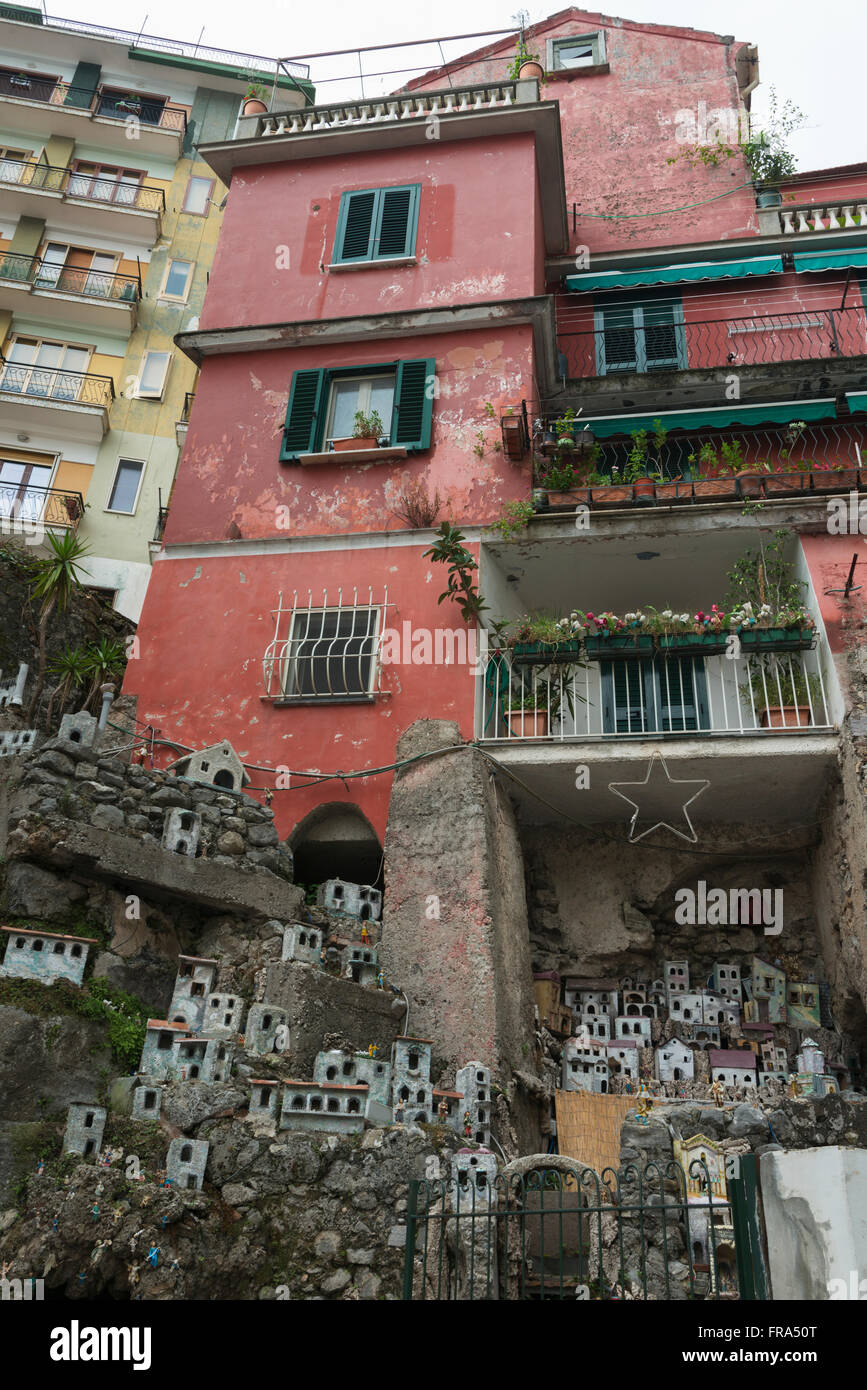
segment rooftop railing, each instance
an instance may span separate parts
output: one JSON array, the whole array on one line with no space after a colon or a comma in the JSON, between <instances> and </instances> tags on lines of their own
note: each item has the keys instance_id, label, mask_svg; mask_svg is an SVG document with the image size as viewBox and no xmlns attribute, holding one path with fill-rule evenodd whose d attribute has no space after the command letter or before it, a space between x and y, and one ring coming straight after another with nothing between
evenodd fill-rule
<instances>
[{"instance_id":1,"label":"rooftop railing","mask_svg":"<svg viewBox=\"0 0 867 1390\"><path fill-rule=\"evenodd\" d=\"M500 81L438 91L424 92L340 103L265 114L259 118L259 132L263 135L301 135L358 126L415 121L507 108L518 104L517 83L513 81Z\"/></svg>"}]
</instances>

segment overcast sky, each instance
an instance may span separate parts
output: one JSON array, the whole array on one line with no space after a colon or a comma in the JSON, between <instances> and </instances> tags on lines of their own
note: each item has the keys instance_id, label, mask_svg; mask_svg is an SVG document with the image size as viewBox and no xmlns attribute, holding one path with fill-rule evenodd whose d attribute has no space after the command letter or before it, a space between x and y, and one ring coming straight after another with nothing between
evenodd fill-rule
<instances>
[{"instance_id":1,"label":"overcast sky","mask_svg":"<svg viewBox=\"0 0 867 1390\"><path fill-rule=\"evenodd\" d=\"M759 45L761 85L754 97L754 110L760 113L769 87L774 84L781 99L791 98L806 114L806 126L791 141L801 170L858 162L867 159L867 119L865 115L865 61L867 57L867 5L864 0L828 0L808 10L801 0L629 0L623 7L624 19L705 29ZM189 0L136 0L121 6L114 0L46 0L49 14L138 30L146 20L145 33L196 42L204 24L203 44L275 57L484 30L511 29L520 0L443 0L413 9L402 0L376 0L365 15L355 0L243 0L242 4L221 0L193 3ZM559 3L537 4L522 0L532 23L566 7ZM447 56L475 46L472 42L446 48ZM436 50L424 50L425 66L436 64ZM397 66L392 54L385 54L381 67Z\"/></svg>"}]
</instances>

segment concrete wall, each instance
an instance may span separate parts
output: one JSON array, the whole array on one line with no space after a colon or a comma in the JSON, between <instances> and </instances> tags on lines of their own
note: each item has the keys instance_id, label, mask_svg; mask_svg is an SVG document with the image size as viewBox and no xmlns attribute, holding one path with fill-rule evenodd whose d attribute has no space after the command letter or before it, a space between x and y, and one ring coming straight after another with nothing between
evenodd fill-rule
<instances>
[{"instance_id":1,"label":"concrete wall","mask_svg":"<svg viewBox=\"0 0 867 1390\"><path fill-rule=\"evenodd\" d=\"M765 1153L761 1159L761 1187L773 1299L818 1301L854 1295L840 1292L839 1280L848 1290L854 1272L856 1288L867 1269L867 1150L832 1147Z\"/></svg>"},{"instance_id":2,"label":"concrete wall","mask_svg":"<svg viewBox=\"0 0 867 1390\"><path fill-rule=\"evenodd\" d=\"M396 778L392 795L385 849L386 895L381 953L387 976L406 991L411 1002L410 1029L415 1036L436 1038L436 1051L449 1066L462 1064L468 1055L479 1059L501 1078L514 1069L532 1070L533 1023L532 984L523 879L523 862L512 808L505 792L489 776L488 766L477 752L464 749L413 763ZM457 726L433 720L416 723L397 745L401 757L457 742Z\"/></svg>"}]
</instances>

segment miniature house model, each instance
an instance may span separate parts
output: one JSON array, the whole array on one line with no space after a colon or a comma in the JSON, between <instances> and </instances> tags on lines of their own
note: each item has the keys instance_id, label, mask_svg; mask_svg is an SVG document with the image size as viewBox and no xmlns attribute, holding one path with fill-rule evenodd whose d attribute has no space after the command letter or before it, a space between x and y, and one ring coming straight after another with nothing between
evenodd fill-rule
<instances>
[{"instance_id":1,"label":"miniature house model","mask_svg":"<svg viewBox=\"0 0 867 1390\"><path fill-rule=\"evenodd\" d=\"M63 1147L63 1153L76 1153L86 1157L97 1154L101 1146L107 1111L102 1107L94 1104L74 1102L69 1106L67 1123Z\"/></svg>"},{"instance_id":2,"label":"miniature house model","mask_svg":"<svg viewBox=\"0 0 867 1390\"><path fill-rule=\"evenodd\" d=\"M224 741L184 757L173 764L175 772L191 780L231 791L239 791L251 780L229 741Z\"/></svg>"},{"instance_id":3,"label":"miniature house model","mask_svg":"<svg viewBox=\"0 0 867 1390\"><path fill-rule=\"evenodd\" d=\"M98 944L97 939L72 936L21 928L2 927L2 931L6 933L6 953L0 972L0 976L40 980L49 985L56 980L66 980L79 987L82 983L89 946Z\"/></svg>"},{"instance_id":4,"label":"miniature house model","mask_svg":"<svg viewBox=\"0 0 867 1390\"><path fill-rule=\"evenodd\" d=\"M694 1076L694 1058L692 1050L686 1043L676 1038L672 1038L668 1041L660 1044L655 1051L654 1064L656 1077L661 1081L669 1081L692 1080Z\"/></svg>"},{"instance_id":5,"label":"miniature house model","mask_svg":"<svg viewBox=\"0 0 867 1390\"><path fill-rule=\"evenodd\" d=\"M750 1049L709 1050L709 1063L713 1081L719 1081L726 1085L756 1086L756 1058Z\"/></svg>"},{"instance_id":6,"label":"miniature house model","mask_svg":"<svg viewBox=\"0 0 867 1390\"><path fill-rule=\"evenodd\" d=\"M178 970L169 1012L171 1021L183 1024L192 1031L199 1031L203 1024L207 1004L218 970L218 962L214 959L180 955L178 959Z\"/></svg>"}]
</instances>

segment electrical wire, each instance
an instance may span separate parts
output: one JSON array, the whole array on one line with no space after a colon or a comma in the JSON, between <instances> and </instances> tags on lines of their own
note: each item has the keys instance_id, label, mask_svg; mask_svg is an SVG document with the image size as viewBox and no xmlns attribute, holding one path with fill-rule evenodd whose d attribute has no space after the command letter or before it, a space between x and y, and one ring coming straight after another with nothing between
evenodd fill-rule
<instances>
[{"instance_id":1,"label":"electrical wire","mask_svg":"<svg viewBox=\"0 0 867 1390\"><path fill-rule=\"evenodd\" d=\"M611 221L619 221L666 216L700 207L729 196L734 193L743 189L754 187L751 180L705 199L676 208L662 209L651 212L624 214L613 214L609 213L597 214L582 212L576 213L578 220L589 219Z\"/></svg>"}]
</instances>

